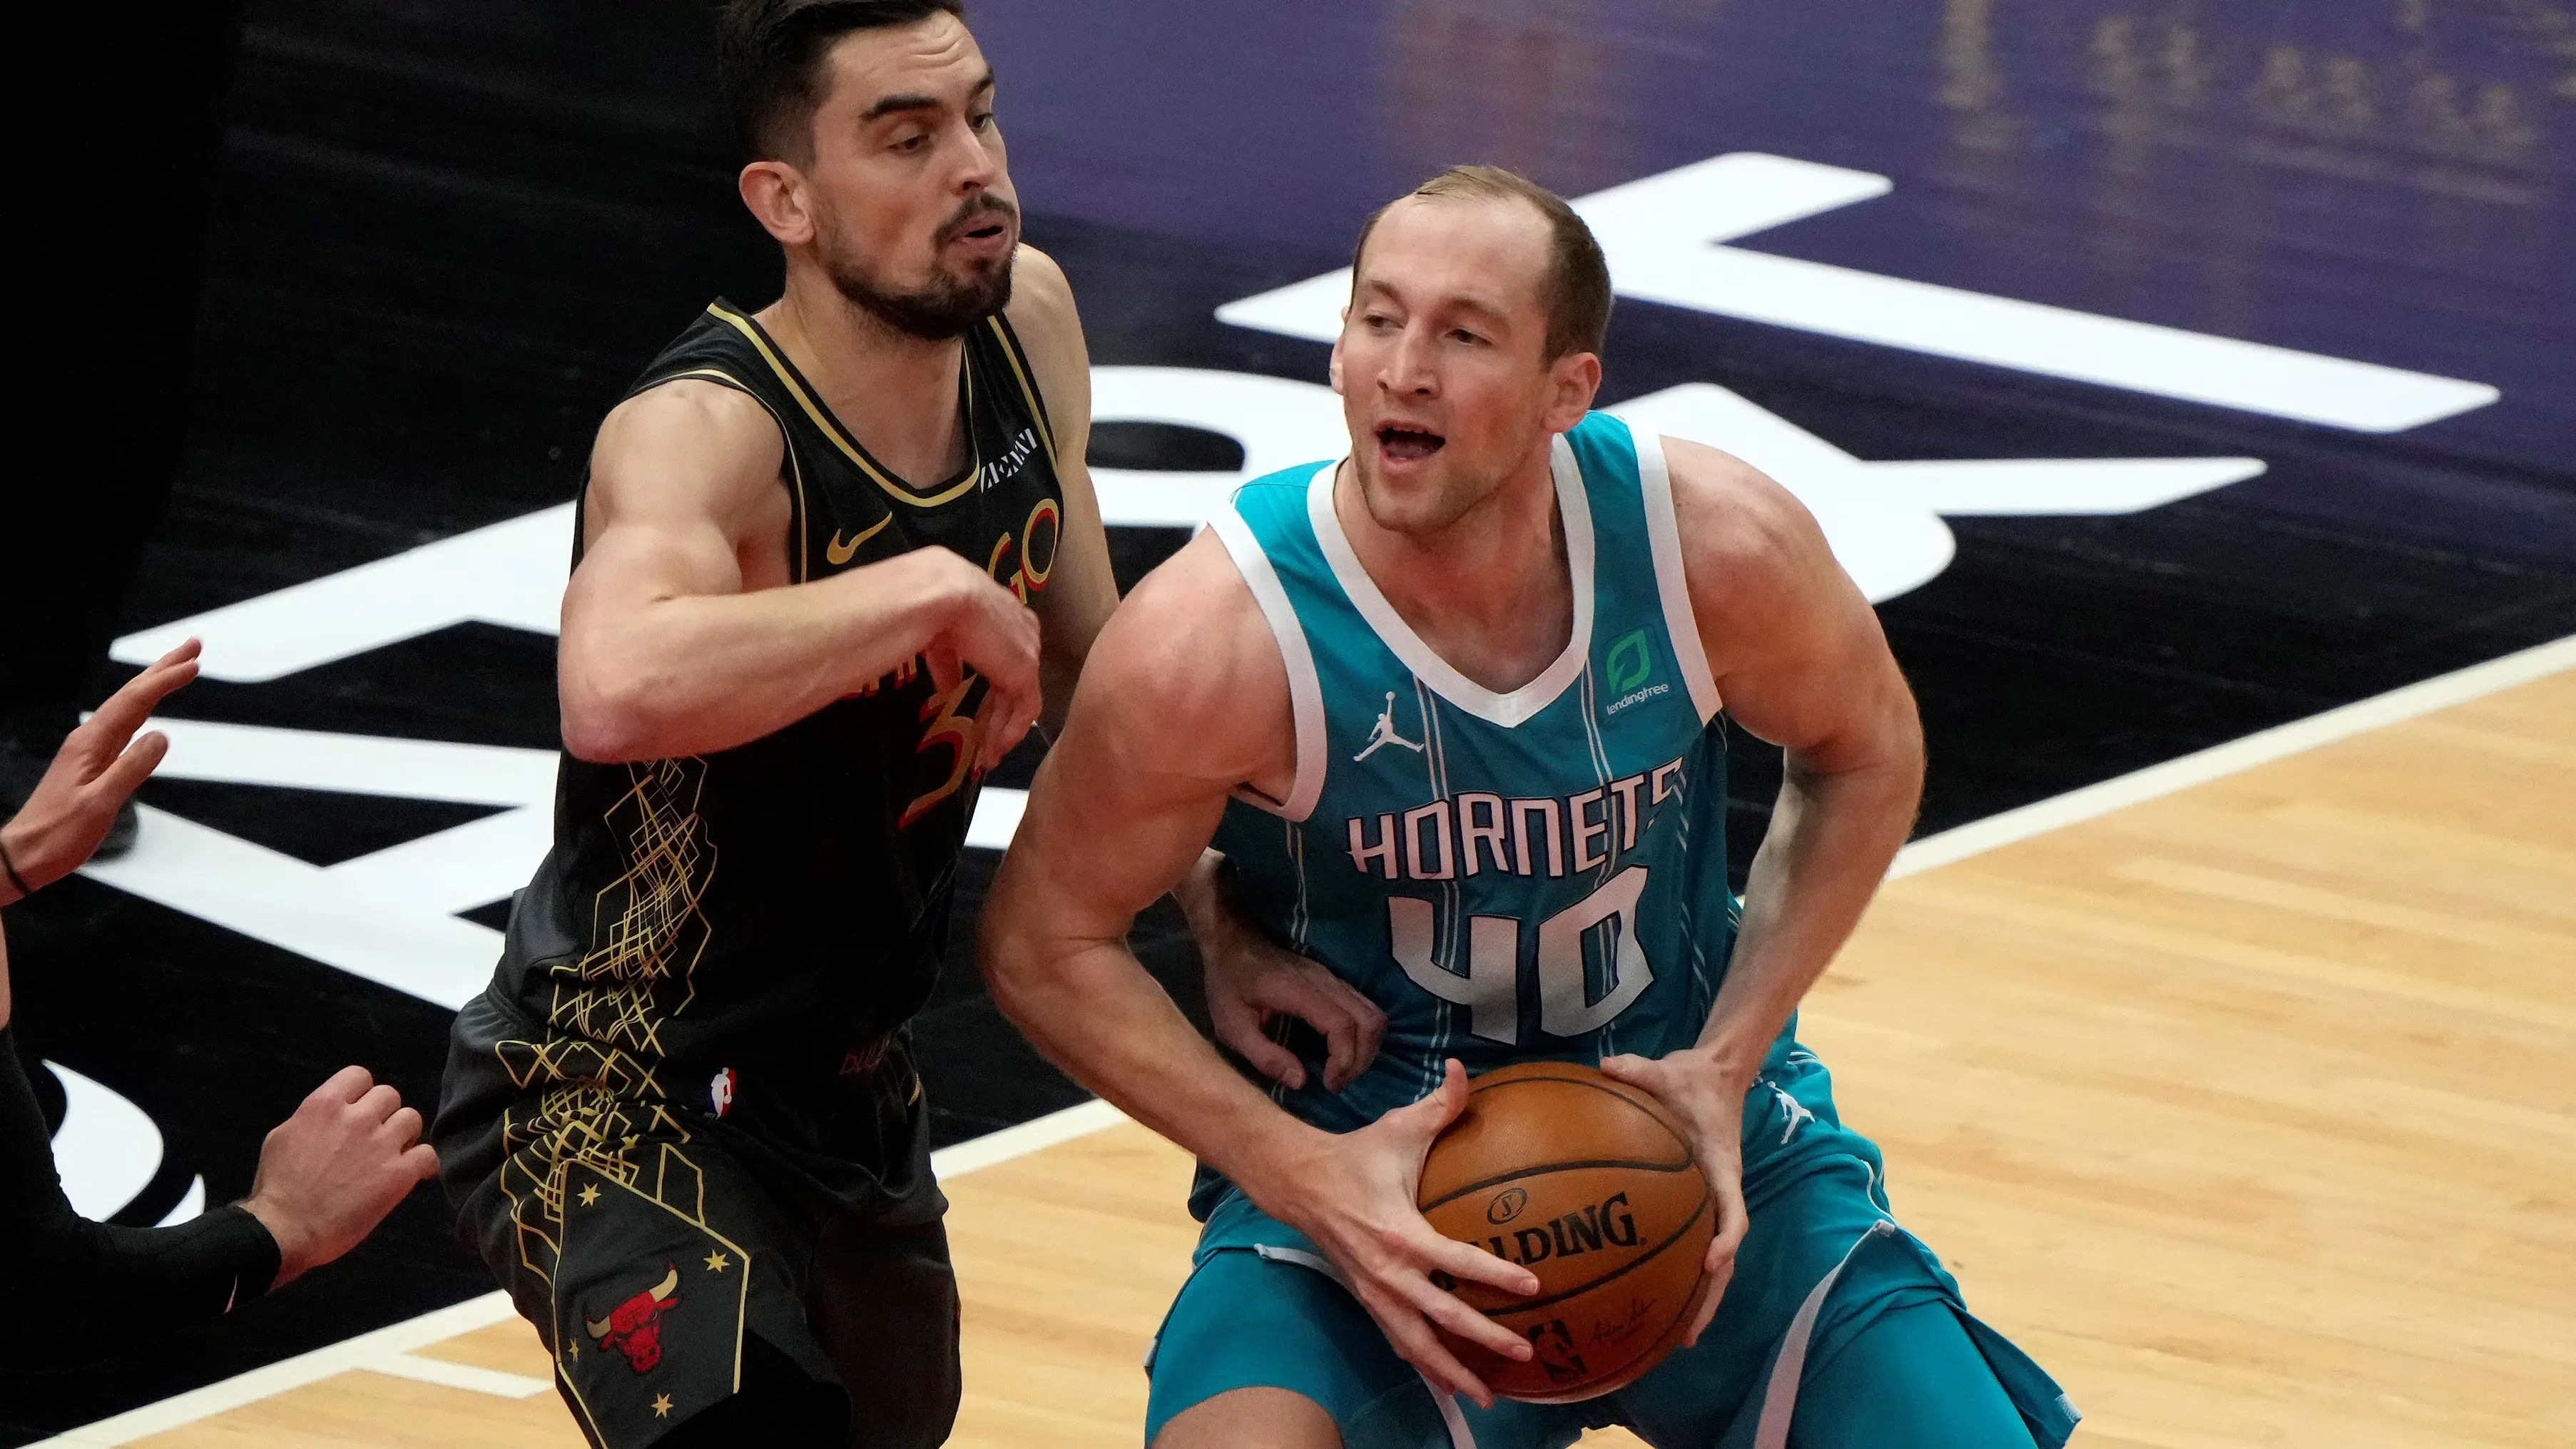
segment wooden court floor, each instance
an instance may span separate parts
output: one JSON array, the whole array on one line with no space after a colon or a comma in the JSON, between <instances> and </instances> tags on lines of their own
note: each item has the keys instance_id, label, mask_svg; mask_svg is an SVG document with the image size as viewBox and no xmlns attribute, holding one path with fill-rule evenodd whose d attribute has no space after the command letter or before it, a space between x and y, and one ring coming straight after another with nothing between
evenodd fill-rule
<instances>
[{"instance_id":1,"label":"wooden court floor","mask_svg":"<svg viewBox=\"0 0 2576 1449\"><path fill-rule=\"evenodd\" d=\"M2049 1365L2089 1416L2075 1443L2095 1449L2297 1445L2563 1448L2576 1438L2576 675L2565 671L1895 879L1810 1003L1804 1035L1835 1070L1846 1119L1885 1145L1896 1212L1952 1264L1976 1309ZM966 1391L958 1445L1135 1446L1145 1397L1139 1360L1187 1262L1186 1159L1138 1127L1120 1123L956 1179L952 1230L966 1308ZM531 1333L513 1318L140 1437L104 1424L66 1442L199 1446L579 1445Z\"/></svg>"}]
</instances>

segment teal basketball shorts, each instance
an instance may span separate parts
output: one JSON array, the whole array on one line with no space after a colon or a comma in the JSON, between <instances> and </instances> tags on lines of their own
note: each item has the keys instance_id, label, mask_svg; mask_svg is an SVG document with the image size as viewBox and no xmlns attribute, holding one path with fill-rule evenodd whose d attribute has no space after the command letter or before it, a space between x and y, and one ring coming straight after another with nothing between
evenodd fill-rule
<instances>
[{"instance_id":1,"label":"teal basketball shorts","mask_svg":"<svg viewBox=\"0 0 2576 1449\"><path fill-rule=\"evenodd\" d=\"M1797 1134L1800 1151L1748 1157L1749 1230L1718 1313L1703 1338L1622 1391L1580 1404L1551 1406L1499 1400L1491 1411L1434 1392L1398 1355L1306 1239L1229 1189L1208 1218L1189 1278L1149 1352L1148 1443L1175 1415L1230 1389L1274 1386L1307 1396L1334 1416L1348 1449L1560 1449L1587 1429L1622 1424L1664 1449L2060 1449L2079 1416L2048 1374L2012 1344L1967 1313L1954 1279L1887 1211L1874 1145L1840 1128L1827 1098Z\"/></svg>"}]
</instances>

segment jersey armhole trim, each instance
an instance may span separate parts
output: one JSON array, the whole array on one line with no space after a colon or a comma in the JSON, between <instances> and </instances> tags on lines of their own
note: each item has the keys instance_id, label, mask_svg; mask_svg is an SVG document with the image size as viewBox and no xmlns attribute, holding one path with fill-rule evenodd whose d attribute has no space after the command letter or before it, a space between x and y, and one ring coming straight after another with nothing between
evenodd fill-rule
<instances>
[{"instance_id":1,"label":"jersey armhole trim","mask_svg":"<svg viewBox=\"0 0 2576 1449\"><path fill-rule=\"evenodd\" d=\"M1669 642L1703 725L1722 709L1722 702L1709 665L1689 593L1668 464L1660 435L1632 428L1649 542Z\"/></svg>"},{"instance_id":2,"label":"jersey armhole trim","mask_svg":"<svg viewBox=\"0 0 2576 1449\"><path fill-rule=\"evenodd\" d=\"M1035 365L1028 358L1014 328L1003 315L998 313L989 319L996 336L1002 344L1002 352L1028 404L1051 466L1060 469L1061 463L1052 431L1050 416L1041 391L1035 381Z\"/></svg>"},{"instance_id":3,"label":"jersey armhole trim","mask_svg":"<svg viewBox=\"0 0 2576 1449\"><path fill-rule=\"evenodd\" d=\"M1260 608L1278 646L1288 678L1296 751L1294 779L1286 801L1270 802L1251 790L1238 791L1237 798L1291 821L1303 823L1313 811L1321 793L1327 767L1324 713L1319 678L1302 624L1266 552L1241 515L1230 506L1210 521Z\"/></svg>"}]
</instances>

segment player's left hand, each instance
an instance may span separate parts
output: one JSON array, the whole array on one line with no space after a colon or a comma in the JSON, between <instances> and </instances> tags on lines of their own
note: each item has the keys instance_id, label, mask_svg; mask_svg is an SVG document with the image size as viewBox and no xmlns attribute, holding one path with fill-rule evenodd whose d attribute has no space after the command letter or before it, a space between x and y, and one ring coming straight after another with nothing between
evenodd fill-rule
<instances>
[{"instance_id":1,"label":"player's left hand","mask_svg":"<svg viewBox=\"0 0 2576 1449\"><path fill-rule=\"evenodd\" d=\"M1704 1263L1706 1286L1702 1301L1682 1343L1692 1347L1713 1318L1729 1282L1749 1221L1742 1190L1742 1141L1744 1100L1751 1083L1698 1047L1654 1059L1629 1054L1604 1058L1599 1065L1605 1075L1648 1092L1681 1119L1712 1188L1718 1210L1717 1226Z\"/></svg>"},{"instance_id":2,"label":"player's left hand","mask_svg":"<svg viewBox=\"0 0 2576 1449\"><path fill-rule=\"evenodd\" d=\"M1294 1090L1306 1086L1307 1072L1297 1055L1268 1035L1271 1020L1282 1015L1303 1020L1325 1038L1327 1049L1323 1086L1339 1093L1371 1065L1382 1038L1387 1018L1375 1003L1319 963L1287 949L1246 918L1221 885L1222 856L1210 850L1175 894L1183 905L1204 964L1204 991L1216 1039L1267 1075Z\"/></svg>"},{"instance_id":3,"label":"player's left hand","mask_svg":"<svg viewBox=\"0 0 2576 1449\"><path fill-rule=\"evenodd\" d=\"M156 733L135 736L164 698L197 677L200 643L190 638L117 690L89 719L69 733L47 771L17 815L1 825L10 862L30 890L43 888L78 869L98 849L126 800L150 776L167 752L168 738Z\"/></svg>"}]
</instances>

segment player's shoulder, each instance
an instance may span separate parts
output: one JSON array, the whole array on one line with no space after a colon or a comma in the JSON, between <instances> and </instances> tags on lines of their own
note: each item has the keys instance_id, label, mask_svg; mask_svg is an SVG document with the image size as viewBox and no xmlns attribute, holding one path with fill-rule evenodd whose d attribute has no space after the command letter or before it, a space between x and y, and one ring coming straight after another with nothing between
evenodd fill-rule
<instances>
[{"instance_id":1,"label":"player's shoulder","mask_svg":"<svg viewBox=\"0 0 2576 1449\"><path fill-rule=\"evenodd\" d=\"M689 439L709 444L780 442L778 424L766 405L741 387L702 377L679 377L655 384L629 395L608 412L599 431L603 445L622 447L645 446Z\"/></svg>"},{"instance_id":2,"label":"player's shoulder","mask_svg":"<svg viewBox=\"0 0 2576 1449\"><path fill-rule=\"evenodd\" d=\"M1014 256L1011 297L1004 311L1013 329L1034 352L1044 346L1050 349L1080 335L1079 315L1070 281L1058 263L1037 248L1022 243Z\"/></svg>"},{"instance_id":3,"label":"player's shoulder","mask_svg":"<svg viewBox=\"0 0 2576 1449\"><path fill-rule=\"evenodd\" d=\"M1285 713L1288 704L1285 667L1256 598L1216 531L1208 528L1142 579L1121 603L1090 652L1079 687L1117 712L1147 722L1154 734L1189 741L1210 730L1234 734L1238 726Z\"/></svg>"},{"instance_id":4,"label":"player's shoulder","mask_svg":"<svg viewBox=\"0 0 2576 1449\"><path fill-rule=\"evenodd\" d=\"M1670 480L1683 563L1694 604L1706 626L1713 612L1740 621L1779 607L1804 593L1798 586L1820 570L1837 568L1827 541L1811 513L1787 488L1744 460L1705 444L1667 437L1661 440Z\"/></svg>"},{"instance_id":5,"label":"player's shoulder","mask_svg":"<svg viewBox=\"0 0 2576 1449\"><path fill-rule=\"evenodd\" d=\"M765 494L778 476L786 443L776 419L762 402L737 388L706 379L681 377L627 397L604 418L593 447L589 485L594 504L618 508L708 507L718 511Z\"/></svg>"},{"instance_id":6,"label":"player's shoulder","mask_svg":"<svg viewBox=\"0 0 2576 1449\"><path fill-rule=\"evenodd\" d=\"M1011 299L1004 314L1038 375L1038 382L1051 410L1061 411L1072 405L1087 424L1090 379L1088 351L1069 280L1056 262L1040 250L1023 244L1015 256Z\"/></svg>"}]
</instances>

